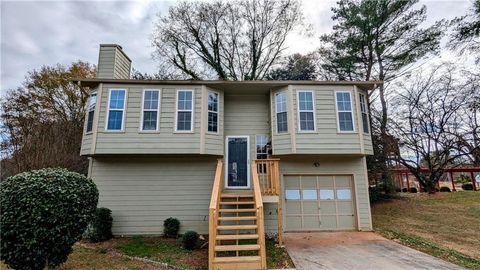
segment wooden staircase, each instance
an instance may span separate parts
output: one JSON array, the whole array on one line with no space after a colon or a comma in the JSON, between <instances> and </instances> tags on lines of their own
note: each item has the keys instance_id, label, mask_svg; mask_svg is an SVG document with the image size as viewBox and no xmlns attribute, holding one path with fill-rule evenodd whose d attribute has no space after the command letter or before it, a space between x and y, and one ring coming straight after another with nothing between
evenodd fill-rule
<instances>
[{"instance_id":1,"label":"wooden staircase","mask_svg":"<svg viewBox=\"0 0 480 270\"><path fill-rule=\"evenodd\" d=\"M234 270L251 269L266 270L265 238L263 212L263 206L260 188L257 175L255 182L255 171L253 181L253 191L229 193L223 192L223 163L220 159L217 164L217 168L210 206L209 227L209 270Z\"/></svg>"}]
</instances>

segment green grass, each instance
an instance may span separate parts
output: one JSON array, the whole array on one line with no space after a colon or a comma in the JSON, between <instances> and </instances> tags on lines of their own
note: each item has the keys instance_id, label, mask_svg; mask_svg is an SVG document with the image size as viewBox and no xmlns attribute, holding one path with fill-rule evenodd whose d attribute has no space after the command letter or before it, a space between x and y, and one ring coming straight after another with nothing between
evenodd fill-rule
<instances>
[{"instance_id":1,"label":"green grass","mask_svg":"<svg viewBox=\"0 0 480 270\"><path fill-rule=\"evenodd\" d=\"M405 245L421 251L439 258L446 260L468 269L480 269L480 260L471 257L461 253L452 249L445 248L438 245L425 240L419 237L414 236L387 230L382 232L382 236L383 235L391 239L395 239Z\"/></svg>"},{"instance_id":2,"label":"green grass","mask_svg":"<svg viewBox=\"0 0 480 270\"><path fill-rule=\"evenodd\" d=\"M142 237L134 237L129 241L122 244L116 245L115 248L125 254L130 256L143 257L154 257L159 254L164 253L169 253L173 252L182 254L189 253L189 251L184 250L177 244L169 242L157 241L153 241L146 239Z\"/></svg>"},{"instance_id":3,"label":"green grass","mask_svg":"<svg viewBox=\"0 0 480 270\"><path fill-rule=\"evenodd\" d=\"M433 195L423 194L407 194L403 193L397 198L387 202L372 204L372 214L374 230L389 238L396 239L404 244L469 269L480 269L480 192L464 192L438 193Z\"/></svg>"}]
</instances>

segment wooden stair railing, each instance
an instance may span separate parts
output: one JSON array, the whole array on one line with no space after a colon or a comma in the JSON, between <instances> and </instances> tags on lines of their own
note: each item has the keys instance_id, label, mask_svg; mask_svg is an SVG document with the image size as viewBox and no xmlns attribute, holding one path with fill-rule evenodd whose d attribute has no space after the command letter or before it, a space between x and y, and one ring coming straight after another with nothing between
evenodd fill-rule
<instances>
[{"instance_id":1,"label":"wooden stair railing","mask_svg":"<svg viewBox=\"0 0 480 270\"><path fill-rule=\"evenodd\" d=\"M209 209L209 269L213 270L213 264L215 256L216 241L218 224L219 205L221 194L223 187L223 161L219 159L217 162L216 171L212 191L210 204Z\"/></svg>"},{"instance_id":2,"label":"wooden stair railing","mask_svg":"<svg viewBox=\"0 0 480 270\"><path fill-rule=\"evenodd\" d=\"M257 233L259 237L258 243L260 246L260 250L259 254L261 258L261 269L266 269L266 258L265 239L264 216L263 201L261 192L261 188L255 162L252 166L252 175L253 189L255 205L256 210L257 222Z\"/></svg>"},{"instance_id":3,"label":"wooden stair railing","mask_svg":"<svg viewBox=\"0 0 480 270\"><path fill-rule=\"evenodd\" d=\"M281 192L280 184L279 163L279 159L260 159L255 161L256 167L252 167L252 172L253 170L257 171L260 183L262 195L271 196L279 196Z\"/></svg>"}]
</instances>

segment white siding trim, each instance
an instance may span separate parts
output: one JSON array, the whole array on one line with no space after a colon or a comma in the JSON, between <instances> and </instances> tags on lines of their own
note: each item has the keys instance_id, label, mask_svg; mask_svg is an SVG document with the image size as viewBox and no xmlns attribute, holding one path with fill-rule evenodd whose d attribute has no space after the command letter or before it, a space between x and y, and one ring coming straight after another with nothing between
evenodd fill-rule
<instances>
[{"instance_id":1,"label":"white siding trim","mask_svg":"<svg viewBox=\"0 0 480 270\"><path fill-rule=\"evenodd\" d=\"M301 133L316 133L317 129L316 118L316 110L315 95L315 91L313 90L298 90L296 91L297 103L297 114L298 132ZM300 108L299 93L301 92L312 93L312 100L313 106L312 110L302 110L302 112L312 112L313 114L314 130L301 130L300 112Z\"/></svg>"},{"instance_id":2,"label":"white siding trim","mask_svg":"<svg viewBox=\"0 0 480 270\"><path fill-rule=\"evenodd\" d=\"M106 114L107 115L105 123L105 131L114 133L117 132L124 132L125 130L125 124L127 105L128 93L128 89L114 88L110 88L108 94L107 104L106 111L107 109ZM122 114L122 118L121 129L119 130L109 130L108 127L108 122L110 114L110 107L109 109L111 96L112 91L116 91L115 90L123 91L125 92L123 104ZM114 109L117 110L121 110L119 109Z\"/></svg>"},{"instance_id":3,"label":"white siding trim","mask_svg":"<svg viewBox=\"0 0 480 270\"><path fill-rule=\"evenodd\" d=\"M355 106L353 102L353 94L351 90L336 90L335 92L334 90L335 109L335 113L337 125L337 132L340 133L356 133L355 119L354 108ZM352 117L352 122L353 130L351 131L341 131L340 129L339 116L338 114L339 112L337 100L337 93L349 93L350 98L351 108L350 112ZM348 112L346 111L341 111L344 112Z\"/></svg>"},{"instance_id":4,"label":"white siding trim","mask_svg":"<svg viewBox=\"0 0 480 270\"><path fill-rule=\"evenodd\" d=\"M175 122L175 126L174 133L194 133L194 127L195 125L194 120L195 102L195 91L192 89L177 89L176 92L176 97L174 107L175 105L175 116L174 118ZM178 126L177 128L178 123L177 118L178 120L178 111L179 113L178 106L179 92L181 92L182 91L191 92L192 94L192 99L191 110L182 110L180 111L187 112L191 112L191 125L190 130L178 130Z\"/></svg>"},{"instance_id":5,"label":"white siding trim","mask_svg":"<svg viewBox=\"0 0 480 270\"><path fill-rule=\"evenodd\" d=\"M161 90L159 89L143 89L142 93L141 110L140 118L139 131L141 133L154 133L159 132L160 117L161 103ZM158 105L157 110L154 110L150 109L146 111L155 111L157 112L157 121L156 129L154 130L144 130L143 128L143 124L145 108L144 109L145 93L147 91L157 91L158 93Z\"/></svg>"}]
</instances>

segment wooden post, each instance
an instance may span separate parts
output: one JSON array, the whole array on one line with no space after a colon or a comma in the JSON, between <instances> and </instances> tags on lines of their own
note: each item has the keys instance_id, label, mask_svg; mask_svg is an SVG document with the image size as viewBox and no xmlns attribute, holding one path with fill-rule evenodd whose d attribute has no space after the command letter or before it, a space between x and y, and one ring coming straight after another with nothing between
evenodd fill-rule
<instances>
[{"instance_id":1,"label":"wooden post","mask_svg":"<svg viewBox=\"0 0 480 270\"><path fill-rule=\"evenodd\" d=\"M450 171L449 174L451 180L452 186L452 191L454 191L455 193L456 189L454 179L453 174L454 173Z\"/></svg>"},{"instance_id":2,"label":"wooden post","mask_svg":"<svg viewBox=\"0 0 480 270\"><path fill-rule=\"evenodd\" d=\"M475 191L477 190L476 183L473 171L470 172L473 188L474 192Z\"/></svg>"},{"instance_id":3,"label":"wooden post","mask_svg":"<svg viewBox=\"0 0 480 270\"><path fill-rule=\"evenodd\" d=\"M407 183L407 192L410 192L410 184L408 175L408 171L406 174L405 172Z\"/></svg>"}]
</instances>

